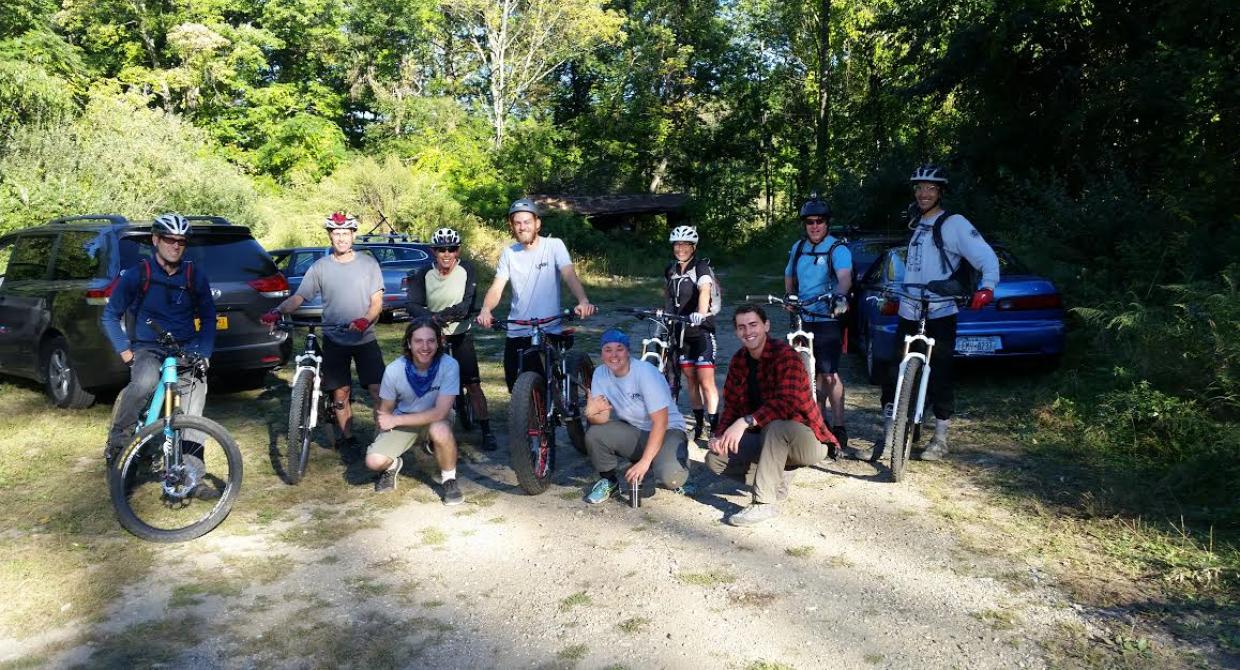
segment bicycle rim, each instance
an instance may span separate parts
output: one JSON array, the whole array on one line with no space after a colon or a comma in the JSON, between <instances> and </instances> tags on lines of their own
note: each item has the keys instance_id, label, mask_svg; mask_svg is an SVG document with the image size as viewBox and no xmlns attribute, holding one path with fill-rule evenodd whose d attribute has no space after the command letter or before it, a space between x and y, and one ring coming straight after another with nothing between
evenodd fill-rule
<instances>
[{"instance_id":1,"label":"bicycle rim","mask_svg":"<svg viewBox=\"0 0 1240 670\"><path fill-rule=\"evenodd\" d=\"M146 426L120 455L109 470L109 492L118 520L125 529L143 539L158 542L177 542L190 540L211 531L226 518L240 490L243 467L240 451L230 435L218 424L206 418L177 415L172 419L173 451L181 449L180 465L170 467L164 453L165 438L161 421Z\"/></svg>"},{"instance_id":2,"label":"bicycle rim","mask_svg":"<svg viewBox=\"0 0 1240 670\"><path fill-rule=\"evenodd\" d=\"M313 427L310 423L313 395L313 375L307 372L299 375L293 387L291 396L286 451L286 480L291 484L297 484L303 477L307 467Z\"/></svg>"}]
</instances>

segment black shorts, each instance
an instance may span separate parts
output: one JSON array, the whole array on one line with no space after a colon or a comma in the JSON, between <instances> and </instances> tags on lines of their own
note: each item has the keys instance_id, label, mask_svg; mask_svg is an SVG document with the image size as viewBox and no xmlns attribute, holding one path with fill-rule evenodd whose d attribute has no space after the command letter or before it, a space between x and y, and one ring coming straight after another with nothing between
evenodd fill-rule
<instances>
[{"instance_id":1,"label":"black shorts","mask_svg":"<svg viewBox=\"0 0 1240 670\"><path fill-rule=\"evenodd\" d=\"M459 365L460 371L460 380L463 385L467 385L480 383L480 372L472 335L468 332L464 332L445 337L452 355Z\"/></svg>"},{"instance_id":2,"label":"black shorts","mask_svg":"<svg viewBox=\"0 0 1240 670\"><path fill-rule=\"evenodd\" d=\"M813 349L816 371L820 374L832 374L837 373L842 352L842 343L841 326L839 321L809 322L804 323L804 329L814 334Z\"/></svg>"},{"instance_id":3,"label":"black shorts","mask_svg":"<svg viewBox=\"0 0 1240 670\"><path fill-rule=\"evenodd\" d=\"M333 343L330 339L323 338L321 372L323 389L329 391L351 385L350 365L355 362L359 383L364 387L381 384L385 365L377 339L360 345L341 345Z\"/></svg>"},{"instance_id":4,"label":"black shorts","mask_svg":"<svg viewBox=\"0 0 1240 670\"><path fill-rule=\"evenodd\" d=\"M684 347L680 356L679 365L683 368L715 368L717 349L717 341L714 333L702 329L697 335L686 335L684 339Z\"/></svg>"}]
</instances>

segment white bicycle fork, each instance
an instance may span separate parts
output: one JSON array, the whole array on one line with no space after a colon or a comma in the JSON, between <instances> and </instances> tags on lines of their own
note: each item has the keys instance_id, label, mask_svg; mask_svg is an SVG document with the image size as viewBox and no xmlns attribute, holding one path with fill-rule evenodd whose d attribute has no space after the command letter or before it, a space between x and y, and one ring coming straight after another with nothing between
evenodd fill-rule
<instances>
[{"instance_id":1,"label":"white bicycle fork","mask_svg":"<svg viewBox=\"0 0 1240 670\"><path fill-rule=\"evenodd\" d=\"M923 372L920 379L914 415L914 425L920 425L923 417L924 407L931 367L929 358L935 343L934 339L922 334L906 335L904 339L904 353L899 368L897 380L893 402L901 397L901 390L905 382L905 375L909 362L915 358L923 360ZM917 341L925 342L926 348L925 353L910 351L911 344Z\"/></svg>"},{"instance_id":2,"label":"white bicycle fork","mask_svg":"<svg viewBox=\"0 0 1240 670\"><path fill-rule=\"evenodd\" d=\"M321 396L320 382L321 378L319 371L321 367L322 357L318 355L305 354L297 358L297 368L290 387L294 385L303 371L307 371L314 375L311 408L308 428L312 429L318 425L318 414Z\"/></svg>"}]
</instances>

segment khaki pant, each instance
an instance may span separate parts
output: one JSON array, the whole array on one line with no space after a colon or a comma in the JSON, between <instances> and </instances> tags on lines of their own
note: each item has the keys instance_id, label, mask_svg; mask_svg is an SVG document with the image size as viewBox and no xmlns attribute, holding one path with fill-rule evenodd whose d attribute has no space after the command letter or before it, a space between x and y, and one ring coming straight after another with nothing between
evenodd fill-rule
<instances>
[{"instance_id":1,"label":"khaki pant","mask_svg":"<svg viewBox=\"0 0 1240 670\"><path fill-rule=\"evenodd\" d=\"M641 431L627 422L613 420L605 424L591 425L586 434L587 450L595 470L601 473L616 469L618 478L623 478L623 472L631 464L639 460L643 454L649 435L649 431ZM688 476L687 438L682 429L668 427L660 449L648 472L658 484L670 489L676 489L683 485Z\"/></svg>"},{"instance_id":2,"label":"khaki pant","mask_svg":"<svg viewBox=\"0 0 1240 670\"><path fill-rule=\"evenodd\" d=\"M415 445L430 440L430 425L413 427L402 426L391 430L378 433L374 441L367 450L366 454L377 453L383 455L392 460L398 458ZM447 423L449 427L453 426L455 421L455 411L450 411L448 415L443 421Z\"/></svg>"},{"instance_id":3,"label":"khaki pant","mask_svg":"<svg viewBox=\"0 0 1240 670\"><path fill-rule=\"evenodd\" d=\"M704 463L713 473L743 480L753 469L753 501L760 503L775 503L785 470L815 464L827 458L828 448L818 440L810 428L798 422L779 420L762 427L760 431L747 431L740 441L738 452L721 457L709 451Z\"/></svg>"}]
</instances>

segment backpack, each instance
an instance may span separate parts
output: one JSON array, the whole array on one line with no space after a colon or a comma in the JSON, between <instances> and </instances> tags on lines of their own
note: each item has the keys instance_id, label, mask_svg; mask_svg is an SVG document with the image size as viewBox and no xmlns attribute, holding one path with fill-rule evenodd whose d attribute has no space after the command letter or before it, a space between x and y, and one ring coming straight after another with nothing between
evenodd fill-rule
<instances>
[{"instance_id":1,"label":"backpack","mask_svg":"<svg viewBox=\"0 0 1240 670\"><path fill-rule=\"evenodd\" d=\"M944 272L950 271L949 277L945 280L946 284L939 284L946 292L934 291L943 295L971 296L977 290L982 278L981 271L975 267L961 254L959 266L952 268L945 251L942 230L944 223L951 213L944 211L935 221L932 227L932 240L939 252L941 268Z\"/></svg>"},{"instance_id":2,"label":"backpack","mask_svg":"<svg viewBox=\"0 0 1240 670\"><path fill-rule=\"evenodd\" d=\"M816 258L825 255L827 259L828 271L828 278L838 286L838 282L833 261L833 255L836 248L845 244L845 240L837 238L835 240L826 252L814 251L804 252L804 243L807 241L805 237L800 237L794 251L791 266L795 275L799 258L805 253ZM851 287L848 296L851 298L852 289Z\"/></svg>"},{"instance_id":3,"label":"backpack","mask_svg":"<svg viewBox=\"0 0 1240 670\"><path fill-rule=\"evenodd\" d=\"M139 290L138 298L132 307L133 314L136 319L148 293L152 279L151 263L149 258L143 257L140 261L143 277ZM193 271L193 262L188 260L183 262L185 269L185 278L186 290L190 297L194 313L198 314L199 303Z\"/></svg>"},{"instance_id":4,"label":"backpack","mask_svg":"<svg viewBox=\"0 0 1240 670\"><path fill-rule=\"evenodd\" d=\"M697 258L692 267L687 270L686 275L692 274L693 282L696 288L698 278L709 273L712 279L710 288L709 311L707 316L714 316L720 313L722 308L722 289L717 275L711 270L709 259ZM665 271L665 277L669 284L679 262L674 260Z\"/></svg>"}]
</instances>

